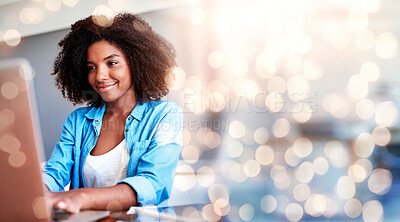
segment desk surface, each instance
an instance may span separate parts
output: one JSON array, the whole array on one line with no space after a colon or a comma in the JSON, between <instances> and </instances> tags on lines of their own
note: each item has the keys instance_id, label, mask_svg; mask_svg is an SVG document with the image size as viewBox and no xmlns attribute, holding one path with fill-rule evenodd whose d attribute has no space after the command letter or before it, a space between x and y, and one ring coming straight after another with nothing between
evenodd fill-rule
<instances>
[{"instance_id":1,"label":"desk surface","mask_svg":"<svg viewBox=\"0 0 400 222\"><path fill-rule=\"evenodd\" d=\"M198 204L194 205L168 206L156 206L134 207L127 211L110 212L108 211L83 211L77 214L65 215L61 214L57 215L58 221L66 222L95 221L107 222L112 221L155 221L153 220L162 221L205 221L202 215L202 210L205 204Z\"/></svg>"}]
</instances>

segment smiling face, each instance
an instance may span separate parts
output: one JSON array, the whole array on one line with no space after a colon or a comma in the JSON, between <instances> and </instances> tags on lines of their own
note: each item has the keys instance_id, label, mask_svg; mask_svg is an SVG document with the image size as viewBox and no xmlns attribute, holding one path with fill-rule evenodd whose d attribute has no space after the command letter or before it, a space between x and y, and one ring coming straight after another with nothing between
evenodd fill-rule
<instances>
[{"instance_id":1,"label":"smiling face","mask_svg":"<svg viewBox=\"0 0 400 222\"><path fill-rule=\"evenodd\" d=\"M99 41L90 45L87 51L88 80L93 89L102 97L102 99L108 103L125 102L134 102L135 96L134 84L132 82L132 78L128 63L124 53L119 49L106 41Z\"/></svg>"}]
</instances>

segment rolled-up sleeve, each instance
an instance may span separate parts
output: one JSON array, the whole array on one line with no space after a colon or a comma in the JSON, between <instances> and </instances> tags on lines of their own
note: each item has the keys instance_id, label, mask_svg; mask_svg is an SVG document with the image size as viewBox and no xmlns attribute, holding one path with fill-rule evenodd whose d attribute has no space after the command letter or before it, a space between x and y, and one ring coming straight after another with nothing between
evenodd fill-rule
<instances>
[{"instance_id":1,"label":"rolled-up sleeve","mask_svg":"<svg viewBox=\"0 0 400 222\"><path fill-rule=\"evenodd\" d=\"M159 204L169 199L171 191L176 168L182 147L182 126L183 116L181 108L174 104L160 112L162 116L156 126L156 130L154 135L151 139L149 147L145 154L140 158L137 169L136 175L132 177L127 177L118 183L125 183L131 186L137 193L137 200L140 205Z\"/></svg>"},{"instance_id":2,"label":"rolled-up sleeve","mask_svg":"<svg viewBox=\"0 0 400 222\"><path fill-rule=\"evenodd\" d=\"M74 164L73 155L73 149L75 145L75 139L74 134L75 128L76 112L72 112L68 117L64 123L60 139L56 144L51 155L44 168L44 182L50 191L64 191L64 188L70 181L71 170Z\"/></svg>"}]
</instances>

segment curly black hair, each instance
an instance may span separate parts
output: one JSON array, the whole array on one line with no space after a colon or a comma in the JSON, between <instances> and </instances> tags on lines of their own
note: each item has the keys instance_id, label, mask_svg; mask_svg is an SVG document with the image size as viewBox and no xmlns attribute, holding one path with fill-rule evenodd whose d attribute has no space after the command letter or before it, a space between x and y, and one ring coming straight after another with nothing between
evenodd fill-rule
<instances>
[{"instance_id":1,"label":"curly black hair","mask_svg":"<svg viewBox=\"0 0 400 222\"><path fill-rule=\"evenodd\" d=\"M90 45L96 42L104 40L118 48L124 53L127 60L135 90L136 99L140 103L153 100L158 100L169 93L167 80L170 72L175 65L175 52L172 46L164 39L153 31L150 25L137 15L126 13L116 15L113 19L112 23L106 26L102 25L96 22L96 16L90 16L76 22L71 26L71 30L59 43L61 50L54 62L53 71L57 87L61 90L63 97L71 101L74 105L86 103L90 106L99 106L105 103L101 97L92 88L88 81L87 56L87 50Z\"/></svg>"}]
</instances>

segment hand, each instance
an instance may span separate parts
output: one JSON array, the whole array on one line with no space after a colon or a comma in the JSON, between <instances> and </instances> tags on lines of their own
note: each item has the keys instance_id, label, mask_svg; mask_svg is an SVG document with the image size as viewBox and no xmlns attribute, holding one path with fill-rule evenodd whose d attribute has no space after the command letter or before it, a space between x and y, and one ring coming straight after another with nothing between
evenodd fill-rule
<instances>
[{"instance_id":1,"label":"hand","mask_svg":"<svg viewBox=\"0 0 400 222\"><path fill-rule=\"evenodd\" d=\"M86 205L89 203L87 195L83 189L74 189L76 190L72 190L63 192L51 192L51 203L54 209L60 210L64 210L71 213L77 213L81 210L90 208Z\"/></svg>"}]
</instances>

